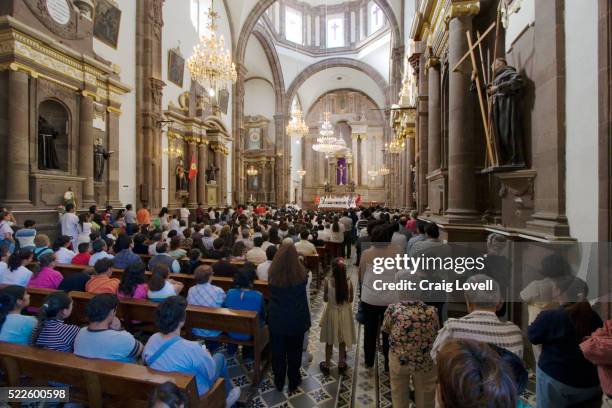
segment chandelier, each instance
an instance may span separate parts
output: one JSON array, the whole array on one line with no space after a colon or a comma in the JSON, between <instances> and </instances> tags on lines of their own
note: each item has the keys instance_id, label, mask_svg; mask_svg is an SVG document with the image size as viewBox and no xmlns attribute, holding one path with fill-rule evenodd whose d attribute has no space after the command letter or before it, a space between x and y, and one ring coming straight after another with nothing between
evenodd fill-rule
<instances>
[{"instance_id":1,"label":"chandelier","mask_svg":"<svg viewBox=\"0 0 612 408\"><path fill-rule=\"evenodd\" d=\"M379 171L375 170L376 169L372 169L368 171L368 174L371 178L373 180L379 175Z\"/></svg>"},{"instance_id":2,"label":"chandelier","mask_svg":"<svg viewBox=\"0 0 612 408\"><path fill-rule=\"evenodd\" d=\"M300 180L301 178L302 180L306 173L306 170L302 169L301 169L296 172L300 178Z\"/></svg>"},{"instance_id":3,"label":"chandelier","mask_svg":"<svg viewBox=\"0 0 612 408\"><path fill-rule=\"evenodd\" d=\"M214 10L214 0L213 0L208 11L208 35L202 36L199 43L194 48L194 52L187 62L191 77L196 80L199 84L208 90L210 96L214 96L219 88L235 82L237 78L237 73L235 65L232 61L231 53L225 49L225 45L223 35L217 36L216 31L218 27L216 21L219 16Z\"/></svg>"},{"instance_id":4,"label":"chandelier","mask_svg":"<svg viewBox=\"0 0 612 408\"><path fill-rule=\"evenodd\" d=\"M162 152L170 158L175 158L183 156L183 150L180 146L180 142L175 145L175 142L173 142L173 139L178 138L175 134L169 131L168 132L168 147L164 148Z\"/></svg>"},{"instance_id":5,"label":"chandelier","mask_svg":"<svg viewBox=\"0 0 612 408\"><path fill-rule=\"evenodd\" d=\"M330 112L325 112L325 119L321 126L320 132L320 137L317 138L317 143L312 146L313 150L319 152L324 153L328 156L334 154L339 151L346 148L346 143L343 139L334 137L334 133L333 126L329 120Z\"/></svg>"},{"instance_id":6,"label":"chandelier","mask_svg":"<svg viewBox=\"0 0 612 408\"><path fill-rule=\"evenodd\" d=\"M378 173L383 176L386 176L390 174L390 169L385 166L387 165L383 165L379 171Z\"/></svg>"},{"instance_id":7,"label":"chandelier","mask_svg":"<svg viewBox=\"0 0 612 408\"><path fill-rule=\"evenodd\" d=\"M393 140L390 144L385 143L385 148L389 153L393 154L397 154L401 153L404 149L405 148L405 144L404 140L400 141L396 139L397 140Z\"/></svg>"},{"instance_id":8,"label":"chandelier","mask_svg":"<svg viewBox=\"0 0 612 408\"><path fill-rule=\"evenodd\" d=\"M253 177L258 175L258 170L251 165L246 171L247 175Z\"/></svg>"},{"instance_id":9,"label":"chandelier","mask_svg":"<svg viewBox=\"0 0 612 408\"><path fill-rule=\"evenodd\" d=\"M286 128L286 132L290 135L296 136L300 138L304 136L308 131L308 127L303 119L303 112L298 108L292 111L292 118Z\"/></svg>"}]
</instances>

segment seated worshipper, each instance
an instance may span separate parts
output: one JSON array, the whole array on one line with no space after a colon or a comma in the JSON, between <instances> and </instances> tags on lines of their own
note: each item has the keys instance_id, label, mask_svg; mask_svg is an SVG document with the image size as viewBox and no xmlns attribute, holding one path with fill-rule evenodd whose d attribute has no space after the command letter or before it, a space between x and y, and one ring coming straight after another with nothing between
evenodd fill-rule
<instances>
[{"instance_id":1,"label":"seated worshipper","mask_svg":"<svg viewBox=\"0 0 612 408\"><path fill-rule=\"evenodd\" d=\"M117 293L118 299L147 299L148 287L145 278L145 264L142 262L129 265L122 274Z\"/></svg>"},{"instance_id":2,"label":"seated worshipper","mask_svg":"<svg viewBox=\"0 0 612 408\"><path fill-rule=\"evenodd\" d=\"M120 234L116 241L114 249L115 255L113 262L115 268L120 269L124 269L132 263L136 263L141 261L140 257L132 251L132 239L126 234Z\"/></svg>"},{"instance_id":3,"label":"seated worshipper","mask_svg":"<svg viewBox=\"0 0 612 408\"><path fill-rule=\"evenodd\" d=\"M255 265L259 265L266 261L266 252L261 247L263 243L263 238L260 236L253 238L253 248L247 251L246 256L246 260L255 264Z\"/></svg>"},{"instance_id":4,"label":"seated worshipper","mask_svg":"<svg viewBox=\"0 0 612 408\"><path fill-rule=\"evenodd\" d=\"M487 407L504 408L517 408L517 390L511 369L505 364L500 356L487 344L473 340L461 339L455 339L444 344L437 356L436 362L438 382L435 402L435 406L441 408L483 408Z\"/></svg>"},{"instance_id":5,"label":"seated worshipper","mask_svg":"<svg viewBox=\"0 0 612 408\"><path fill-rule=\"evenodd\" d=\"M149 270L153 270L157 265L164 265L173 273L180 273L181 269L180 264L177 260L173 258L168 254L167 255L168 245L162 242L158 244L156 249L157 255L153 256L149 261L148 266Z\"/></svg>"},{"instance_id":6,"label":"seated worshipper","mask_svg":"<svg viewBox=\"0 0 612 408\"><path fill-rule=\"evenodd\" d=\"M501 307L502 303L499 286L496 281L486 275L478 274L467 279L467 284L481 284L490 281L492 285L492 290L465 290L464 294L469 314L457 319L451 318L446 321L443 328L439 331L432 348L431 355L434 360L438 351L447 340L454 339L470 339L499 346L513 352L522 359L523 353L523 339L521 329L513 323L508 321L501 321L494 313Z\"/></svg>"},{"instance_id":7,"label":"seated worshipper","mask_svg":"<svg viewBox=\"0 0 612 408\"><path fill-rule=\"evenodd\" d=\"M412 257L415 256L414 245L418 242L424 241L428 238L425 233L425 230L428 224L428 223L422 220L417 220L416 227L417 225L417 230L408 241L406 248L408 255Z\"/></svg>"},{"instance_id":8,"label":"seated worshipper","mask_svg":"<svg viewBox=\"0 0 612 408\"><path fill-rule=\"evenodd\" d=\"M294 226L290 226L288 229L286 238L290 238L295 244L298 240L299 242L299 236Z\"/></svg>"},{"instance_id":9,"label":"seated worshipper","mask_svg":"<svg viewBox=\"0 0 612 408\"><path fill-rule=\"evenodd\" d=\"M392 224L393 228L393 235L391 241L393 243L402 248L405 248L407 244L408 239L404 233L400 232L400 225L397 221Z\"/></svg>"},{"instance_id":10,"label":"seated worshipper","mask_svg":"<svg viewBox=\"0 0 612 408\"><path fill-rule=\"evenodd\" d=\"M233 288L228 290L224 305L224 307L231 309L240 310L256 311L259 314L261 325L265 324L264 300L261 292L252 289L253 285L253 280L248 271L240 270L234 277ZM246 334L232 332L228 335L237 340L249 340L250 336Z\"/></svg>"},{"instance_id":11,"label":"seated worshipper","mask_svg":"<svg viewBox=\"0 0 612 408\"><path fill-rule=\"evenodd\" d=\"M20 229L14 234L14 238L19 245L19 249L29 249L33 251L35 249L35 245L34 240L37 233L36 229L34 228L35 224L35 220L24 220L24 228Z\"/></svg>"},{"instance_id":12,"label":"seated worshipper","mask_svg":"<svg viewBox=\"0 0 612 408\"><path fill-rule=\"evenodd\" d=\"M187 303L184 298L177 296L172 296L161 303L156 312L155 319L159 332L150 337L144 348L143 359L147 365L155 370L167 372L180 372L196 376L197 391L201 395L205 395L217 379L221 377L225 379L226 393L226 407L232 407L240 397L240 387L232 387L232 383L228 376L226 359L222 354L211 355L203 344L193 341L188 341L181 337L181 330L185 323Z\"/></svg>"},{"instance_id":13,"label":"seated worshipper","mask_svg":"<svg viewBox=\"0 0 612 408\"><path fill-rule=\"evenodd\" d=\"M202 264L201 257L202 259L202 255L200 250L196 248L192 248L188 253L188 257L189 259L187 267L187 272L190 274L194 274L196 268Z\"/></svg>"},{"instance_id":14,"label":"seated worshipper","mask_svg":"<svg viewBox=\"0 0 612 408\"><path fill-rule=\"evenodd\" d=\"M242 228L241 234L241 238L237 239L236 242L242 242L247 250L251 249L253 246L253 242L251 238L250 230L249 230L246 226Z\"/></svg>"},{"instance_id":15,"label":"seated worshipper","mask_svg":"<svg viewBox=\"0 0 612 408\"><path fill-rule=\"evenodd\" d=\"M142 234L136 234L134 237L134 244L133 251L135 254L142 255L147 255L148 253L149 247L145 243L146 239L146 235Z\"/></svg>"},{"instance_id":16,"label":"seated worshipper","mask_svg":"<svg viewBox=\"0 0 612 408\"><path fill-rule=\"evenodd\" d=\"M63 279L58 288L58 289L67 293L74 291L84 292L87 290L85 288L87 283L95 272L94 273L93 268L89 268L78 272L69 274Z\"/></svg>"},{"instance_id":17,"label":"seated worshipper","mask_svg":"<svg viewBox=\"0 0 612 408\"><path fill-rule=\"evenodd\" d=\"M167 265L161 263L154 266L151 271L152 273L148 283L148 289L147 298L152 301L159 302L169 297L177 295L181 292L184 286L183 283L168 279L169 271Z\"/></svg>"},{"instance_id":18,"label":"seated worshipper","mask_svg":"<svg viewBox=\"0 0 612 408\"><path fill-rule=\"evenodd\" d=\"M59 286L64 278L60 272L54 269L55 267L55 254L51 253L43 254L39 259L39 268L33 274L28 284L28 287L33 288L58 289Z\"/></svg>"},{"instance_id":19,"label":"seated worshipper","mask_svg":"<svg viewBox=\"0 0 612 408\"><path fill-rule=\"evenodd\" d=\"M34 261L37 261L39 256L45 253L55 253L51 247L49 237L45 234L38 234L34 239L34 243L35 247L33 250Z\"/></svg>"},{"instance_id":20,"label":"seated worshipper","mask_svg":"<svg viewBox=\"0 0 612 408\"><path fill-rule=\"evenodd\" d=\"M555 281L553 296L560 303L559 307L541 312L528 328L527 336L530 342L536 345L542 345L542 351L537 362L536 377L536 398L538 407L556 407L585 406L590 400L601 399L601 389L596 366L586 359L579 346L584 339L603 325L602 320L592 308L587 298L588 293L585 285L577 283L573 277Z\"/></svg>"},{"instance_id":21,"label":"seated worshipper","mask_svg":"<svg viewBox=\"0 0 612 408\"><path fill-rule=\"evenodd\" d=\"M7 261L7 268L0 277L0 284L5 285L18 285L26 288L33 274L26 266L32 262L33 255L29 249L23 249L14 252L10 255Z\"/></svg>"},{"instance_id":22,"label":"seated worshipper","mask_svg":"<svg viewBox=\"0 0 612 408\"><path fill-rule=\"evenodd\" d=\"M71 264L73 258L76 254L70 248L72 244L71 237L63 235L63 236L58 237L54 243L54 249L56 257L57 264Z\"/></svg>"},{"instance_id":23,"label":"seated worshipper","mask_svg":"<svg viewBox=\"0 0 612 408\"><path fill-rule=\"evenodd\" d=\"M101 259L109 259L113 260L115 257L107 252L107 243L102 239L97 239L91 243L92 247L92 251L93 253L90 258L88 262L88 266L94 266L97 261Z\"/></svg>"},{"instance_id":24,"label":"seated worshipper","mask_svg":"<svg viewBox=\"0 0 612 408\"><path fill-rule=\"evenodd\" d=\"M235 242L231 249L230 256L230 261L244 261L245 259L245 255L247 251L247 249L243 241L238 241L236 242Z\"/></svg>"},{"instance_id":25,"label":"seated worshipper","mask_svg":"<svg viewBox=\"0 0 612 408\"><path fill-rule=\"evenodd\" d=\"M204 228L203 233L202 242L205 250L209 251L213 249L213 243L215 239L215 238L212 233L212 229L208 226Z\"/></svg>"},{"instance_id":26,"label":"seated worshipper","mask_svg":"<svg viewBox=\"0 0 612 408\"><path fill-rule=\"evenodd\" d=\"M83 357L134 363L141 354L144 346L131 334L121 328L121 323L116 316L116 310L119 302L116 296L111 294L98 294L89 301L86 307L86 313L90 324L86 327L81 328L74 342L74 354Z\"/></svg>"},{"instance_id":27,"label":"seated worshipper","mask_svg":"<svg viewBox=\"0 0 612 408\"><path fill-rule=\"evenodd\" d=\"M315 251L317 246L324 246L326 242L319 238L319 235L317 230L313 230L311 233L311 238L310 242L315 246Z\"/></svg>"},{"instance_id":28,"label":"seated worshipper","mask_svg":"<svg viewBox=\"0 0 612 408\"><path fill-rule=\"evenodd\" d=\"M305 256L314 256L318 255L315 245L308 241L309 234L307 230L303 230L300 234L300 240L294 244L297 251L300 255Z\"/></svg>"},{"instance_id":29,"label":"seated worshipper","mask_svg":"<svg viewBox=\"0 0 612 408\"><path fill-rule=\"evenodd\" d=\"M411 377L414 384L414 402L417 408L431 408L435 407L436 376L434 363L430 355L431 350L439 328L439 321L436 307L423 303L423 293L418 289L400 292L400 302L391 304L385 312L381 330L389 335L389 372L393 407L410 407L410 385Z\"/></svg>"},{"instance_id":30,"label":"seated worshipper","mask_svg":"<svg viewBox=\"0 0 612 408\"><path fill-rule=\"evenodd\" d=\"M256 273L257 267L256 265L252 263L247 261L244 264L240 269L249 276L249 279L253 280L257 279L257 275Z\"/></svg>"},{"instance_id":31,"label":"seated worshipper","mask_svg":"<svg viewBox=\"0 0 612 408\"><path fill-rule=\"evenodd\" d=\"M257 266L256 274L258 280L268 281L268 271L276 253L278 249L275 245L270 245L266 250L266 256L267 260L261 264Z\"/></svg>"},{"instance_id":32,"label":"seated worshipper","mask_svg":"<svg viewBox=\"0 0 612 408\"><path fill-rule=\"evenodd\" d=\"M35 317L23 315L21 312L29 306L29 296L24 287L16 285L9 285L0 289L0 342L5 342L28 345L33 331L37 325L37 321Z\"/></svg>"},{"instance_id":33,"label":"seated worshipper","mask_svg":"<svg viewBox=\"0 0 612 408\"><path fill-rule=\"evenodd\" d=\"M171 238L170 243L170 249L167 253L169 256L177 260L179 260L183 258L187 255L187 251L181 247L182 243L182 239L178 236L176 236Z\"/></svg>"},{"instance_id":34,"label":"seated worshipper","mask_svg":"<svg viewBox=\"0 0 612 408\"><path fill-rule=\"evenodd\" d=\"M212 268L208 265L201 265L195 270L194 279L196 284L189 289L187 299L189 305L212 307L218 308L223 306L226 298L226 294L222 288L215 286L211 283L213 272ZM205 329L193 328L193 334L200 337L217 337L222 331Z\"/></svg>"},{"instance_id":35,"label":"seated worshipper","mask_svg":"<svg viewBox=\"0 0 612 408\"><path fill-rule=\"evenodd\" d=\"M234 277L239 270L237 265L230 262L228 258L222 258L217 262L212 265L213 271L216 276L225 277Z\"/></svg>"},{"instance_id":36,"label":"seated worshipper","mask_svg":"<svg viewBox=\"0 0 612 408\"><path fill-rule=\"evenodd\" d=\"M183 249L187 252L193 247L194 247L194 243L192 237L191 229L190 228L186 228L182 233L183 233L183 239L181 245Z\"/></svg>"},{"instance_id":37,"label":"seated worshipper","mask_svg":"<svg viewBox=\"0 0 612 408\"><path fill-rule=\"evenodd\" d=\"M187 394L172 382L168 381L156 387L149 401L149 408L184 408L188 407L189 401Z\"/></svg>"},{"instance_id":38,"label":"seated worshipper","mask_svg":"<svg viewBox=\"0 0 612 408\"><path fill-rule=\"evenodd\" d=\"M90 242L83 242L78 245L78 253L72 259L72 265L79 265L88 266L91 255L89 251L90 247Z\"/></svg>"},{"instance_id":39,"label":"seated worshipper","mask_svg":"<svg viewBox=\"0 0 612 408\"><path fill-rule=\"evenodd\" d=\"M157 245L163 241L162 237L162 233L157 232L153 234L153 236L151 242L148 246L148 254L152 256L157 255L157 253L156 249Z\"/></svg>"},{"instance_id":40,"label":"seated worshipper","mask_svg":"<svg viewBox=\"0 0 612 408\"><path fill-rule=\"evenodd\" d=\"M57 351L72 352L74 341L81 327L63 322L71 315L73 303L69 295L63 292L56 292L47 296L39 310L37 326L33 332L31 344L40 347Z\"/></svg>"},{"instance_id":41,"label":"seated worshipper","mask_svg":"<svg viewBox=\"0 0 612 408\"><path fill-rule=\"evenodd\" d=\"M347 347L351 347L355 342L355 327L352 310L353 298L354 295L352 283L347 276L345 260L342 258L337 258L332 261L332 277L325 279L324 286L324 301L326 304L320 323L321 330L320 335L320 341L325 344L325 361L320 363L319 367L324 374L329 375L334 344L339 348L338 369L339 373L343 373L347 370L346 353Z\"/></svg>"},{"instance_id":42,"label":"seated worshipper","mask_svg":"<svg viewBox=\"0 0 612 408\"><path fill-rule=\"evenodd\" d=\"M226 257L229 256L230 250L226 247L225 246L225 242L223 238L219 237L219 238L215 239L213 243L213 249L208 252L208 256L212 259L221 259Z\"/></svg>"},{"instance_id":43,"label":"seated worshipper","mask_svg":"<svg viewBox=\"0 0 612 408\"><path fill-rule=\"evenodd\" d=\"M180 229L180 223L176 214L173 214L171 220L170 219L168 230L171 231L177 231L177 233Z\"/></svg>"},{"instance_id":44,"label":"seated worshipper","mask_svg":"<svg viewBox=\"0 0 612 408\"><path fill-rule=\"evenodd\" d=\"M602 401L602 408L608 408L612 407L612 320L608 320L604 322L603 327L598 329L594 332L580 344L580 348L585 358L597 366L599 378L603 392Z\"/></svg>"},{"instance_id":45,"label":"seated worshipper","mask_svg":"<svg viewBox=\"0 0 612 408\"><path fill-rule=\"evenodd\" d=\"M107 259L99 259L94 266L95 275L88 281L85 288L87 292L98 294L105 293L112 294L116 294L121 280L112 277L113 260Z\"/></svg>"}]
</instances>

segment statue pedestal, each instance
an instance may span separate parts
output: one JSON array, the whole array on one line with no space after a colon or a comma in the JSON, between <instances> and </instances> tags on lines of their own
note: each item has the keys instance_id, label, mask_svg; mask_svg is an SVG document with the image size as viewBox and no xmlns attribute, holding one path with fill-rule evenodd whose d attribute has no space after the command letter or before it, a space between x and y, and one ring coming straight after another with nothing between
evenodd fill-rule
<instances>
[{"instance_id":1,"label":"statue pedestal","mask_svg":"<svg viewBox=\"0 0 612 408\"><path fill-rule=\"evenodd\" d=\"M527 222L531 217L534 211L534 181L536 174L536 170L520 170L506 173L496 173L495 176L501 181L501 187L499 192L502 202L502 224L506 227L521 228L525 228Z\"/></svg>"},{"instance_id":2,"label":"statue pedestal","mask_svg":"<svg viewBox=\"0 0 612 408\"><path fill-rule=\"evenodd\" d=\"M218 197L218 187L216 183L210 183L206 185L206 200L208 204L208 205L213 207L217 206L219 202Z\"/></svg>"}]
</instances>

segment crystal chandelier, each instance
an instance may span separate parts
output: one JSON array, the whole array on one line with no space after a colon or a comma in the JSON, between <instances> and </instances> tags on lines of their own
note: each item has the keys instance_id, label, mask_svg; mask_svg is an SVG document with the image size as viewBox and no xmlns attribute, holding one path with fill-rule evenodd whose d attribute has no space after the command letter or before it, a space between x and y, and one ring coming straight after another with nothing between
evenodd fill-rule
<instances>
[{"instance_id":1,"label":"crystal chandelier","mask_svg":"<svg viewBox=\"0 0 612 408\"><path fill-rule=\"evenodd\" d=\"M292 118L286 128L286 132L290 135L299 137L300 138L304 136L308 131L308 127L303 119L303 115L302 111L298 108L292 111Z\"/></svg>"},{"instance_id":2,"label":"crystal chandelier","mask_svg":"<svg viewBox=\"0 0 612 408\"><path fill-rule=\"evenodd\" d=\"M317 143L312 146L313 150L318 152L325 153L327 157L341 150L346 148L346 143L343 139L339 139L333 136L334 132L333 130L333 126L329 120L330 114L329 112L325 112L325 119L321 126L320 132L320 137L317 138Z\"/></svg>"},{"instance_id":3,"label":"crystal chandelier","mask_svg":"<svg viewBox=\"0 0 612 408\"><path fill-rule=\"evenodd\" d=\"M296 172L300 178L300 180L301 178L302 180L306 173L306 170L302 169L301 169Z\"/></svg>"},{"instance_id":4,"label":"crystal chandelier","mask_svg":"<svg viewBox=\"0 0 612 408\"><path fill-rule=\"evenodd\" d=\"M191 77L197 81L203 87L208 90L210 96L214 96L221 86L230 85L236 81L237 77L237 73L235 65L232 61L232 57L230 51L226 50L223 35L217 36L216 31L218 27L216 21L219 16L214 10L214 0L213 0L208 11L208 15L209 21L207 27L209 32L208 35L202 36L199 43L194 48L194 52L187 62Z\"/></svg>"},{"instance_id":5,"label":"crystal chandelier","mask_svg":"<svg viewBox=\"0 0 612 408\"><path fill-rule=\"evenodd\" d=\"M247 175L253 177L258 175L258 170L251 165L246 171Z\"/></svg>"},{"instance_id":6,"label":"crystal chandelier","mask_svg":"<svg viewBox=\"0 0 612 408\"><path fill-rule=\"evenodd\" d=\"M402 152L404 150L405 146L405 141L394 140L389 144L385 143L385 150L392 154L398 154Z\"/></svg>"},{"instance_id":7,"label":"crystal chandelier","mask_svg":"<svg viewBox=\"0 0 612 408\"><path fill-rule=\"evenodd\" d=\"M383 176L386 176L390 174L390 169L385 166L387 165L383 165L379 171L378 173Z\"/></svg>"},{"instance_id":8,"label":"crystal chandelier","mask_svg":"<svg viewBox=\"0 0 612 408\"><path fill-rule=\"evenodd\" d=\"M180 146L180 142L175 145L175 143L173 140L178 138L178 136L172 132L168 131L168 147L164 148L162 152L170 158L175 158L183 156L183 150Z\"/></svg>"}]
</instances>

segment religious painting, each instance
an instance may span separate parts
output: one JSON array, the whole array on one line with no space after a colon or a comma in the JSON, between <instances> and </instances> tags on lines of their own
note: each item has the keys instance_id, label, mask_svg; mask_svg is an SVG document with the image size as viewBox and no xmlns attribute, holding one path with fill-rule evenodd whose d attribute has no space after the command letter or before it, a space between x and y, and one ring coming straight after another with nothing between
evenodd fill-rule
<instances>
[{"instance_id":1,"label":"religious painting","mask_svg":"<svg viewBox=\"0 0 612 408\"><path fill-rule=\"evenodd\" d=\"M258 191L260 187L259 179L260 175L257 175L253 176L247 176L247 190L250 191Z\"/></svg>"},{"instance_id":2,"label":"religious painting","mask_svg":"<svg viewBox=\"0 0 612 408\"><path fill-rule=\"evenodd\" d=\"M94 25L94 36L101 41L114 48L117 48L121 17L121 11L114 3L109 0L98 0L96 6Z\"/></svg>"},{"instance_id":3,"label":"religious painting","mask_svg":"<svg viewBox=\"0 0 612 408\"><path fill-rule=\"evenodd\" d=\"M249 128L247 137L246 146L247 150L256 150L262 148L262 128L258 127L259 128Z\"/></svg>"},{"instance_id":4,"label":"religious painting","mask_svg":"<svg viewBox=\"0 0 612 408\"><path fill-rule=\"evenodd\" d=\"M170 49L168 57L168 80L173 83L182 88L183 86L184 72L185 64L185 60L180 53L179 48L175 49Z\"/></svg>"},{"instance_id":5,"label":"religious painting","mask_svg":"<svg viewBox=\"0 0 612 408\"><path fill-rule=\"evenodd\" d=\"M223 89L218 92L218 104L220 109L222 113L227 115L228 110L229 98L229 92L227 89Z\"/></svg>"}]
</instances>

